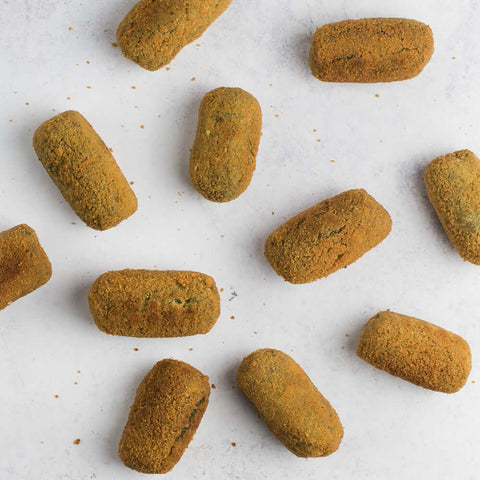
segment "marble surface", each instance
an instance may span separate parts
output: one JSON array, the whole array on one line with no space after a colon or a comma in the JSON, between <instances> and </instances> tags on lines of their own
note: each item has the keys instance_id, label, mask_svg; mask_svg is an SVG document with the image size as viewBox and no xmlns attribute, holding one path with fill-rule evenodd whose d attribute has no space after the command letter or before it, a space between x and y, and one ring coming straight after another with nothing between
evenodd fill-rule
<instances>
[{"instance_id":1,"label":"marble surface","mask_svg":"<svg viewBox=\"0 0 480 480\"><path fill-rule=\"evenodd\" d=\"M480 268L462 261L448 241L428 201L422 179L423 167L436 156L466 147L479 154L480 3L471 0L337 1L318 0L234 1L229 9L198 41L183 50L167 69L149 73L124 58L114 45L116 27L135 0L1 0L0 27L2 54L0 197L0 231L24 222L34 227L53 264L54 276L45 286L0 312L0 419L0 479L131 479L143 476L126 468L117 457L117 446L137 384L156 361L169 357L185 360L209 375L215 386L202 424L182 459L167 479L214 479L479 479L480 330L478 296ZM222 315L209 335L178 339L139 339L110 337L97 330L88 312L87 295L91 283L106 270L127 268L194 269L211 274L222 289ZM309 285L290 285L275 274L262 255L265 237L286 219L325 198L361 186L387 208L393 219L393 233L379 246L348 268ZM84 226L65 202L37 159L31 146L32 133L41 122L66 109L80 110L108 144L139 198L139 211L115 229L99 233ZM346 431L339 451L325 459L298 459L276 441L235 386L234 374L243 356L260 347L275 347L292 355L337 410ZM435 53L420 77L401 83L364 85L322 84L308 72L308 50L315 27L333 21L374 16L410 17L430 24L435 34ZM194 138L198 105L205 92L220 86L240 86L257 96L264 113L263 134L253 181L241 198L224 205L207 202L193 189L188 180L189 151ZM361 327L374 313L387 308L431 321L467 338L473 351L473 371L465 388L453 396L427 391L380 372L356 357L355 348Z\"/></svg>"}]
</instances>

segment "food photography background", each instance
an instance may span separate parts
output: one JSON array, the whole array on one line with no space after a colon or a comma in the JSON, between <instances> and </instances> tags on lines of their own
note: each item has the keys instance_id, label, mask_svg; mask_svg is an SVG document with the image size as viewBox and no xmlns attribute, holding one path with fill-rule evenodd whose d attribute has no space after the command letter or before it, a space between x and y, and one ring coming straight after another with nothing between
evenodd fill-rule
<instances>
[{"instance_id":1,"label":"food photography background","mask_svg":"<svg viewBox=\"0 0 480 480\"><path fill-rule=\"evenodd\" d=\"M238 479L346 478L371 479L436 478L477 479L479 474L480 404L478 295L480 267L462 261L448 240L426 196L422 170L434 157L466 147L479 155L480 63L478 32L480 5L470 0L417 2L286 0L257 2L236 0L199 40L182 50L169 67L150 73L124 58L115 43L115 28L133 4L133 0L67 1L3 0L0 21L2 55L0 198L0 231L25 222L35 229L54 269L49 283L0 312L0 419L0 479L127 479L145 477L123 465L117 455L118 443L138 384L156 361L171 357L188 362L209 376L216 388L195 437L168 479ZM221 292L222 314L210 334L186 338L140 339L108 336L97 329L88 311L87 293L94 280L105 271L126 268L185 269L212 274ZM277 276L263 256L264 239L285 220L320 201L351 188L365 188L392 215L393 229L385 241L352 265L310 285L290 285ZM138 212L118 226L102 233L87 228L70 209L38 160L31 145L33 132L43 121L70 108L81 112L105 141L138 197ZM244 355L263 347L277 348L294 357L337 411L346 432L338 451L327 458L301 459L288 452L271 434L235 384L235 372ZM429 24L434 32L435 53L423 72L413 80L386 84L327 84L310 75L308 53L315 28L330 22L363 17L407 17ZM194 190L188 179L189 152L195 136L198 106L204 94L219 86L240 86L258 98L263 112L263 132L253 180L244 195L227 204L210 203ZM371 367L354 354L360 330L371 316L386 308L433 322L464 337L472 347L473 369L465 387L453 396L427 391Z\"/></svg>"}]
</instances>

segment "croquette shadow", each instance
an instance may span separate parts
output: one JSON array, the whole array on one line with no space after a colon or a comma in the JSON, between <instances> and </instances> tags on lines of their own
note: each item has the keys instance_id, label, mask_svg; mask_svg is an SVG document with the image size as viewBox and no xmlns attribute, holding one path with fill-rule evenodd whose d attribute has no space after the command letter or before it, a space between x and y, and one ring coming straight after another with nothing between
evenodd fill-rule
<instances>
[{"instance_id":1,"label":"croquette shadow","mask_svg":"<svg viewBox=\"0 0 480 480\"><path fill-rule=\"evenodd\" d=\"M93 320L89 310L88 301L88 296L90 288L93 282L93 278L91 281L84 281L80 286L79 284L72 294L72 304L75 310L79 317L86 320L91 324L93 323Z\"/></svg>"},{"instance_id":2,"label":"croquette shadow","mask_svg":"<svg viewBox=\"0 0 480 480\"><path fill-rule=\"evenodd\" d=\"M196 191L191 184L189 173L190 151L193 144L196 131L197 119L197 114L200 103L202 99L201 95L193 94L191 97L187 98L184 104L179 108L183 112L180 116L181 120L181 128L177 129L180 133L178 139L179 143L176 150L178 156L177 169L179 181L184 187L189 189L191 193L196 193Z\"/></svg>"},{"instance_id":3,"label":"croquette shadow","mask_svg":"<svg viewBox=\"0 0 480 480\"><path fill-rule=\"evenodd\" d=\"M442 245L449 249L454 250L453 246L452 246L430 201L429 201L424 180L424 173L425 169L430 162L432 160L437 157L433 156L427 160L423 159L417 162L413 175L414 176L413 181L419 200L419 209L429 220L428 224L435 230L434 235L442 241Z\"/></svg>"},{"instance_id":4,"label":"croquette shadow","mask_svg":"<svg viewBox=\"0 0 480 480\"><path fill-rule=\"evenodd\" d=\"M292 42L294 46L294 51L291 59L302 72L304 74L309 76L311 72L309 61L309 55L312 39L314 28L312 31L307 33L297 34L294 38Z\"/></svg>"}]
</instances>

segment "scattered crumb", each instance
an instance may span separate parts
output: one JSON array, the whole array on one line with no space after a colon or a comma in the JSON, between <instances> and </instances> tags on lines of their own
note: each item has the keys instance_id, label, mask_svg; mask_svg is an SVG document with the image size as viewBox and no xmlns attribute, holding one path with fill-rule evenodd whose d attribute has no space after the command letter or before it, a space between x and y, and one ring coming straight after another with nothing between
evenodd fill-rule
<instances>
[{"instance_id":1,"label":"scattered crumb","mask_svg":"<svg viewBox=\"0 0 480 480\"><path fill-rule=\"evenodd\" d=\"M141 125L140 128L143 129L144 129L144 125Z\"/></svg>"},{"instance_id":2,"label":"scattered crumb","mask_svg":"<svg viewBox=\"0 0 480 480\"><path fill-rule=\"evenodd\" d=\"M317 142L320 143L322 141L319 139L317 139Z\"/></svg>"},{"instance_id":3,"label":"scattered crumb","mask_svg":"<svg viewBox=\"0 0 480 480\"><path fill-rule=\"evenodd\" d=\"M330 160L331 163L335 163L335 160Z\"/></svg>"},{"instance_id":4,"label":"scattered crumb","mask_svg":"<svg viewBox=\"0 0 480 480\"><path fill-rule=\"evenodd\" d=\"M136 347L132 350L137 351L138 351L140 350Z\"/></svg>"},{"instance_id":5,"label":"scattered crumb","mask_svg":"<svg viewBox=\"0 0 480 480\"><path fill-rule=\"evenodd\" d=\"M88 89L89 89L93 88L90 86L85 87Z\"/></svg>"},{"instance_id":6,"label":"scattered crumb","mask_svg":"<svg viewBox=\"0 0 480 480\"><path fill-rule=\"evenodd\" d=\"M134 105L136 106L133 107L138 109L138 106Z\"/></svg>"},{"instance_id":7,"label":"scattered crumb","mask_svg":"<svg viewBox=\"0 0 480 480\"><path fill-rule=\"evenodd\" d=\"M269 83L269 87L272 87L274 85L270 84Z\"/></svg>"},{"instance_id":8,"label":"scattered crumb","mask_svg":"<svg viewBox=\"0 0 480 480\"><path fill-rule=\"evenodd\" d=\"M254 331L254 334L258 334L258 331Z\"/></svg>"},{"instance_id":9,"label":"scattered crumb","mask_svg":"<svg viewBox=\"0 0 480 480\"><path fill-rule=\"evenodd\" d=\"M231 442L232 447L236 447L236 442Z\"/></svg>"},{"instance_id":10,"label":"scattered crumb","mask_svg":"<svg viewBox=\"0 0 480 480\"><path fill-rule=\"evenodd\" d=\"M160 114L156 116L158 116L160 119L161 115Z\"/></svg>"},{"instance_id":11,"label":"scattered crumb","mask_svg":"<svg viewBox=\"0 0 480 480\"><path fill-rule=\"evenodd\" d=\"M76 385L78 385L78 382L76 381L73 383Z\"/></svg>"},{"instance_id":12,"label":"scattered crumb","mask_svg":"<svg viewBox=\"0 0 480 480\"><path fill-rule=\"evenodd\" d=\"M454 56L452 56L451 59L454 60L457 58Z\"/></svg>"},{"instance_id":13,"label":"scattered crumb","mask_svg":"<svg viewBox=\"0 0 480 480\"><path fill-rule=\"evenodd\" d=\"M58 394L57 394L55 394L55 398L57 398L58 400L59 396Z\"/></svg>"},{"instance_id":14,"label":"scattered crumb","mask_svg":"<svg viewBox=\"0 0 480 480\"><path fill-rule=\"evenodd\" d=\"M233 385L232 384L232 389L235 390L235 386Z\"/></svg>"},{"instance_id":15,"label":"scattered crumb","mask_svg":"<svg viewBox=\"0 0 480 480\"><path fill-rule=\"evenodd\" d=\"M124 125L121 125L121 128L124 128Z\"/></svg>"},{"instance_id":16,"label":"scattered crumb","mask_svg":"<svg viewBox=\"0 0 480 480\"><path fill-rule=\"evenodd\" d=\"M279 114L276 114L275 117L278 118L279 118Z\"/></svg>"},{"instance_id":17,"label":"scattered crumb","mask_svg":"<svg viewBox=\"0 0 480 480\"><path fill-rule=\"evenodd\" d=\"M13 121L13 119L10 119L9 122L12 123Z\"/></svg>"},{"instance_id":18,"label":"scattered crumb","mask_svg":"<svg viewBox=\"0 0 480 480\"><path fill-rule=\"evenodd\" d=\"M472 380L472 384L475 384L477 382L474 380Z\"/></svg>"},{"instance_id":19,"label":"scattered crumb","mask_svg":"<svg viewBox=\"0 0 480 480\"><path fill-rule=\"evenodd\" d=\"M76 225L76 222L71 222L72 225Z\"/></svg>"},{"instance_id":20,"label":"scattered crumb","mask_svg":"<svg viewBox=\"0 0 480 480\"><path fill-rule=\"evenodd\" d=\"M71 27L68 28L69 32L70 31L74 29Z\"/></svg>"},{"instance_id":21,"label":"scattered crumb","mask_svg":"<svg viewBox=\"0 0 480 480\"><path fill-rule=\"evenodd\" d=\"M29 106L30 105L29 102L26 102L26 105Z\"/></svg>"},{"instance_id":22,"label":"scattered crumb","mask_svg":"<svg viewBox=\"0 0 480 480\"><path fill-rule=\"evenodd\" d=\"M72 97L67 97L67 100L70 100L71 98Z\"/></svg>"},{"instance_id":23,"label":"scattered crumb","mask_svg":"<svg viewBox=\"0 0 480 480\"><path fill-rule=\"evenodd\" d=\"M197 47L200 47L202 45L200 44L196 44Z\"/></svg>"},{"instance_id":24,"label":"scattered crumb","mask_svg":"<svg viewBox=\"0 0 480 480\"><path fill-rule=\"evenodd\" d=\"M113 42L110 44L114 47L118 47L117 43Z\"/></svg>"},{"instance_id":25,"label":"scattered crumb","mask_svg":"<svg viewBox=\"0 0 480 480\"><path fill-rule=\"evenodd\" d=\"M168 71L172 70L171 69L171 68L167 66L166 69Z\"/></svg>"},{"instance_id":26,"label":"scattered crumb","mask_svg":"<svg viewBox=\"0 0 480 480\"><path fill-rule=\"evenodd\" d=\"M223 234L219 237L224 238L224 235Z\"/></svg>"},{"instance_id":27,"label":"scattered crumb","mask_svg":"<svg viewBox=\"0 0 480 480\"><path fill-rule=\"evenodd\" d=\"M193 351L193 348L189 348L189 351Z\"/></svg>"},{"instance_id":28,"label":"scattered crumb","mask_svg":"<svg viewBox=\"0 0 480 480\"><path fill-rule=\"evenodd\" d=\"M134 181L130 181L130 185L133 185L135 182Z\"/></svg>"},{"instance_id":29,"label":"scattered crumb","mask_svg":"<svg viewBox=\"0 0 480 480\"><path fill-rule=\"evenodd\" d=\"M222 288L221 287L220 292L223 292L224 290L224 288Z\"/></svg>"},{"instance_id":30,"label":"scattered crumb","mask_svg":"<svg viewBox=\"0 0 480 480\"><path fill-rule=\"evenodd\" d=\"M79 66L79 64L76 64L76 66Z\"/></svg>"},{"instance_id":31,"label":"scattered crumb","mask_svg":"<svg viewBox=\"0 0 480 480\"><path fill-rule=\"evenodd\" d=\"M212 390L213 389L217 388L216 387L216 386L213 382L211 385Z\"/></svg>"},{"instance_id":32,"label":"scattered crumb","mask_svg":"<svg viewBox=\"0 0 480 480\"><path fill-rule=\"evenodd\" d=\"M192 82L196 80L195 76L194 78L193 76L191 80Z\"/></svg>"},{"instance_id":33,"label":"scattered crumb","mask_svg":"<svg viewBox=\"0 0 480 480\"><path fill-rule=\"evenodd\" d=\"M79 370L77 370L77 373L80 374L82 372ZM73 221L73 223L74 223L74 222Z\"/></svg>"},{"instance_id":34,"label":"scattered crumb","mask_svg":"<svg viewBox=\"0 0 480 480\"><path fill-rule=\"evenodd\" d=\"M78 437L76 440L75 439L73 443L76 445L79 445L80 444L80 440Z\"/></svg>"},{"instance_id":35,"label":"scattered crumb","mask_svg":"<svg viewBox=\"0 0 480 480\"><path fill-rule=\"evenodd\" d=\"M54 108L52 108L52 111L55 112L57 110Z\"/></svg>"},{"instance_id":36,"label":"scattered crumb","mask_svg":"<svg viewBox=\"0 0 480 480\"><path fill-rule=\"evenodd\" d=\"M137 87L132 85L131 88L133 89L137 89L135 88Z\"/></svg>"},{"instance_id":37,"label":"scattered crumb","mask_svg":"<svg viewBox=\"0 0 480 480\"><path fill-rule=\"evenodd\" d=\"M231 318L232 320L235 319L235 316L232 315Z\"/></svg>"},{"instance_id":38,"label":"scattered crumb","mask_svg":"<svg viewBox=\"0 0 480 480\"><path fill-rule=\"evenodd\" d=\"M272 215L274 215L275 214L272 210Z\"/></svg>"},{"instance_id":39,"label":"scattered crumb","mask_svg":"<svg viewBox=\"0 0 480 480\"><path fill-rule=\"evenodd\" d=\"M379 98L381 96L378 94L379 93L375 94L375 97Z\"/></svg>"},{"instance_id":40,"label":"scattered crumb","mask_svg":"<svg viewBox=\"0 0 480 480\"><path fill-rule=\"evenodd\" d=\"M90 64L90 61L86 61L87 64Z\"/></svg>"},{"instance_id":41,"label":"scattered crumb","mask_svg":"<svg viewBox=\"0 0 480 480\"><path fill-rule=\"evenodd\" d=\"M112 152L113 152L113 148L109 148L109 151Z\"/></svg>"},{"instance_id":42,"label":"scattered crumb","mask_svg":"<svg viewBox=\"0 0 480 480\"><path fill-rule=\"evenodd\" d=\"M347 337L351 336L347 333L344 335Z\"/></svg>"},{"instance_id":43,"label":"scattered crumb","mask_svg":"<svg viewBox=\"0 0 480 480\"><path fill-rule=\"evenodd\" d=\"M42 441L40 441L40 444L44 444L44 442Z\"/></svg>"},{"instance_id":44,"label":"scattered crumb","mask_svg":"<svg viewBox=\"0 0 480 480\"><path fill-rule=\"evenodd\" d=\"M341 349L343 350L344 348L342 345Z\"/></svg>"}]
</instances>

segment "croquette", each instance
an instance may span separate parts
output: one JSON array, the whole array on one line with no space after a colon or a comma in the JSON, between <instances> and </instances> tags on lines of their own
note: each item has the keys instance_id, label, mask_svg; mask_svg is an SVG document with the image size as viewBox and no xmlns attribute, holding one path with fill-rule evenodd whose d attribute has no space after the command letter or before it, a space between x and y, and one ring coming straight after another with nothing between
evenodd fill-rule
<instances>
[{"instance_id":1,"label":"croquette","mask_svg":"<svg viewBox=\"0 0 480 480\"><path fill-rule=\"evenodd\" d=\"M432 56L434 46L433 35L429 26L415 20L399 18L369 18L357 20L347 20L322 26L314 33L310 54L310 64L313 75L320 80L328 82L348 82L367 83L401 81L415 77L421 72Z\"/></svg>"},{"instance_id":2,"label":"croquette","mask_svg":"<svg viewBox=\"0 0 480 480\"><path fill-rule=\"evenodd\" d=\"M292 218L271 233L265 242L265 256L275 271L287 281L296 284L313 282L353 263L386 238L390 231L392 223L388 212L363 189L345 191L332 198L325 200Z\"/></svg>"},{"instance_id":3,"label":"croquette","mask_svg":"<svg viewBox=\"0 0 480 480\"><path fill-rule=\"evenodd\" d=\"M62 194L74 211L88 226L97 230L105 230L115 226L135 212L137 208L137 199L108 148L89 123L78 111L66 111L43 123L34 133L33 144L39 159Z\"/></svg>"},{"instance_id":4,"label":"croquette","mask_svg":"<svg viewBox=\"0 0 480 480\"><path fill-rule=\"evenodd\" d=\"M357 355L373 366L412 383L430 390L447 393L455 393L464 386L471 370L471 354L469 345L463 338L431 323L412 317L388 311L384 311L377 314L368 321L361 334L357 348Z\"/></svg>"},{"instance_id":5,"label":"croquette","mask_svg":"<svg viewBox=\"0 0 480 480\"><path fill-rule=\"evenodd\" d=\"M244 358L237 372L236 380L241 390L254 405L259 415L265 422L269 429L286 448L299 457L319 457L329 455L337 450L343 436L343 427L337 414L330 404L317 389L301 367L288 355L280 351L272 349L260 349Z\"/></svg>"},{"instance_id":6,"label":"croquette","mask_svg":"<svg viewBox=\"0 0 480 480\"><path fill-rule=\"evenodd\" d=\"M140 0L127 14L120 24L117 30L117 42L124 56L146 69L152 71L157 70L170 63L183 48L200 37L205 31L230 5L231 0Z\"/></svg>"},{"instance_id":7,"label":"croquette","mask_svg":"<svg viewBox=\"0 0 480 480\"><path fill-rule=\"evenodd\" d=\"M93 284L88 295L90 311L99 329L108 334L135 337L177 337L204 334L211 330L220 314L220 298L214 279L206 274L188 271L125 270L103 273Z\"/></svg>"},{"instance_id":8,"label":"croquette","mask_svg":"<svg viewBox=\"0 0 480 480\"><path fill-rule=\"evenodd\" d=\"M429 198L451 242L463 259L480 266L480 161L475 154L468 150L461 150L435 159L427 167L424 173L424 178Z\"/></svg>"},{"instance_id":9,"label":"croquette","mask_svg":"<svg viewBox=\"0 0 480 480\"><path fill-rule=\"evenodd\" d=\"M259 103L251 94L239 88L232 88L220 87L206 94L201 103L198 116L198 127L190 158L190 178L193 185L206 199L216 202L227 202L236 198L244 192L249 184L256 166L256 157L260 140L262 124L262 115Z\"/></svg>"},{"instance_id":10,"label":"croquette","mask_svg":"<svg viewBox=\"0 0 480 480\"><path fill-rule=\"evenodd\" d=\"M32 292L44 284L51 278L52 272L51 264L45 252L41 246L35 231L27 225L22 224L0 233L0 310L22 297Z\"/></svg>"},{"instance_id":11,"label":"croquette","mask_svg":"<svg viewBox=\"0 0 480 480\"><path fill-rule=\"evenodd\" d=\"M177 464L193 437L207 407L210 391L209 378L190 365L181 361L170 359L166 359L157 363L141 382L137 390L134 402L130 409L128 420L119 444L119 455L124 464L130 468L143 473L159 474L168 472Z\"/></svg>"}]
</instances>

